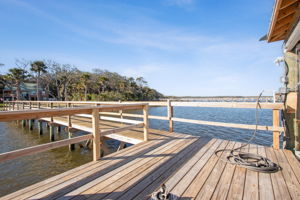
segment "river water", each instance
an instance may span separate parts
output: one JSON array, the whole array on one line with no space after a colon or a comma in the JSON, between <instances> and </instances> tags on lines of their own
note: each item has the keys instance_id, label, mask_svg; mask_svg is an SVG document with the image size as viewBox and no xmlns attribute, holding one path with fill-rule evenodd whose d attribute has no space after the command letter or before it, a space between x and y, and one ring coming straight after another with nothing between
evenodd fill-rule
<instances>
[{"instance_id":1,"label":"river water","mask_svg":"<svg viewBox=\"0 0 300 200\"><path fill-rule=\"evenodd\" d=\"M13 160L0 163L0 196L10 193L68 170L88 162L92 160L92 154L90 149L76 147L75 151L69 152L68 147L64 147ZM174 107L174 117L190 119L194 119L210 121L234 123L247 124L255 124L255 109L210 108ZM14 122L8 123L0 123L0 153L6 152L22 148L50 142L48 130L44 127L44 134L40 136L35 128L30 131L27 127L23 127ZM210 126L198 125L188 123L174 122L174 131L177 132L201 136L206 136L242 142L246 142L254 132L250 130L238 129ZM259 144L267 146L271 146L272 142L272 132L262 131L258 131L256 136L252 143ZM272 110L262 110L259 110L259 125L272 125ZM160 120L150 120L150 128L168 130L168 122ZM152 107L149 112L150 115L166 116L167 111L166 107ZM56 140L67 138L67 134L63 131L56 136ZM112 141L109 144L112 149L116 146L116 142ZM79 132L74 135L76 136L84 133Z\"/></svg>"}]
</instances>

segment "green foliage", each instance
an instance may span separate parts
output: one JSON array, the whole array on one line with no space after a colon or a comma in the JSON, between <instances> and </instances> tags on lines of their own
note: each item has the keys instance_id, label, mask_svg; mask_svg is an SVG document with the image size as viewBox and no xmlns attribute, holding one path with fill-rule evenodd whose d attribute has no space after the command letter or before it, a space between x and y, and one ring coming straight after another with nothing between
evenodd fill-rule
<instances>
[{"instance_id":1,"label":"green foliage","mask_svg":"<svg viewBox=\"0 0 300 200\"><path fill-rule=\"evenodd\" d=\"M9 69L9 71L4 77L5 83L6 85L15 86L17 88L16 92L17 100L21 100L21 88L20 88L22 83L29 77L27 70L24 69L20 67L16 67L18 68L13 68Z\"/></svg>"},{"instance_id":2,"label":"green foliage","mask_svg":"<svg viewBox=\"0 0 300 200\"><path fill-rule=\"evenodd\" d=\"M19 68L11 68L10 70L9 68L9 72L6 76L6 79L14 82L21 82L25 80L25 79L29 77L28 73L25 69Z\"/></svg>"},{"instance_id":3,"label":"green foliage","mask_svg":"<svg viewBox=\"0 0 300 200\"><path fill-rule=\"evenodd\" d=\"M125 101L136 100L134 101L143 100L156 100L164 96L155 90L147 86L147 83L142 76L137 78L123 76L117 73L99 69L94 69L92 73L80 71L76 67L66 64L60 64L56 62L47 60L49 61L37 61L31 62L31 71L37 74L36 78L25 76L21 77L21 80L27 79L25 81L34 82L40 79L40 88L48 93L50 96L59 100L81 100L104 101L115 101L120 100ZM15 70L20 70L20 68L13 68L10 75L15 74L21 76L22 73L27 75L27 71L19 71L15 72Z\"/></svg>"},{"instance_id":4,"label":"green foliage","mask_svg":"<svg viewBox=\"0 0 300 200\"><path fill-rule=\"evenodd\" d=\"M43 61L35 61L31 63L31 66L30 70L38 74L42 73L46 73L47 71L47 67Z\"/></svg>"}]
</instances>

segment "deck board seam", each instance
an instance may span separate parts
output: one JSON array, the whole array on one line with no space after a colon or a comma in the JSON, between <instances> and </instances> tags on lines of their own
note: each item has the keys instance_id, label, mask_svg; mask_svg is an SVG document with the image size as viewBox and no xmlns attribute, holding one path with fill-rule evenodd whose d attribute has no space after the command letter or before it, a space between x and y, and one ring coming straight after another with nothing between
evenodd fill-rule
<instances>
[{"instance_id":1,"label":"deck board seam","mask_svg":"<svg viewBox=\"0 0 300 200\"><path fill-rule=\"evenodd\" d=\"M211 171L211 172L207 178L206 181L208 181L208 180L214 171L214 169L216 169L218 163L220 163L225 162L221 159L225 154L225 152L223 152L222 155L219 156L217 161L214 167ZM226 165L229 163L225 163L224 166L220 166L223 168L219 176L218 175L218 180L212 192L210 197L208 198L211 199L213 195L213 193L214 193L217 186L224 171L226 167ZM196 199L200 199L199 198L201 199L201 197L199 197L199 193L200 193L202 189L205 184L205 182L202 187L199 191L197 195L196 194ZM228 145L230 145L231 141L229 141L226 147L227 149ZM234 141L232 148L234 148L234 145L237 143L235 142Z\"/></svg>"},{"instance_id":2,"label":"deck board seam","mask_svg":"<svg viewBox=\"0 0 300 200\"><path fill-rule=\"evenodd\" d=\"M300 179L298 179L298 176L297 178L296 173L294 167L292 167L293 165L294 164L290 162L290 158L289 160L285 152L285 151L282 151L283 154L288 162L289 166L290 165L295 177L296 177L297 180L300 185Z\"/></svg>"},{"instance_id":3,"label":"deck board seam","mask_svg":"<svg viewBox=\"0 0 300 200\"><path fill-rule=\"evenodd\" d=\"M193 151L196 147L197 149L197 145L200 141L199 139L195 141L188 146L181 150L180 153L173 157L173 159L176 158L181 158L185 155L189 154L189 152ZM126 191L123 195L126 194L128 194L130 190L131 190L135 187L132 187L138 185L136 184L141 184L141 183L143 180L142 181L138 181L138 183L136 183L130 187L130 189ZM168 159L165 163L170 163L168 164L172 163L172 159ZM150 177L151 174L149 174L145 177L144 177L145 179ZM123 199L121 198L123 196L121 196L119 197L117 198L119 199ZM191 146L189 151L186 150L190 147L189 146ZM159 165L157 169L160 169L161 168ZM135 198L138 194L134 196L132 197ZM164 170L163 172L167 171L168 170ZM147 186L151 184L151 183L147 185ZM143 191L142 189L139 193L142 191ZM182 165L183 164L179 165L182 166Z\"/></svg>"},{"instance_id":4,"label":"deck board seam","mask_svg":"<svg viewBox=\"0 0 300 200\"><path fill-rule=\"evenodd\" d=\"M135 149L142 145L142 144L140 145L135 146L134 144L130 150L130 152L127 152L123 151L125 152L119 151L121 152L115 152L113 156L117 155L122 155L126 153L129 153L135 151ZM101 161L106 161L105 163L101 163L101 165L104 164L104 165L108 164L114 160L103 160ZM99 165L99 162L91 162L94 163L90 166L88 167L93 167L93 166L95 167ZM154 144L151 144L152 141L150 141L144 144L147 146L150 146ZM36 189L38 188L43 186L44 185L39 185L39 186L29 191L37 190ZM77 169L76 171L72 172L72 174L77 173L78 173ZM158 143L161 141L154 141L152 142ZM52 182L57 180L54 180L48 183L47 184L51 183ZM80 169L80 171L84 170L85 169ZM161 136L162 138L165 136ZM112 156L108 156L108 157L112 157ZM48 179L44 180L44 181L48 181L46 180ZM71 175L69 174L68 174L66 175ZM74 170L76 169L75 167ZM64 174L63 172L62 174ZM57 176L59 176L58 174ZM68 180L70 180L69 178ZM25 187L24 189L26 189ZM12 194L14 194L13 192ZM10 193L9 195L11 195ZM11 198L10 196L9 198ZM13 196L12 198L14 198Z\"/></svg>"},{"instance_id":5,"label":"deck board seam","mask_svg":"<svg viewBox=\"0 0 300 200\"><path fill-rule=\"evenodd\" d=\"M225 199L227 199L230 189L233 178L234 177L237 165L224 161L222 162L226 162L226 164L218 182L215 187L211 197L211 199L219 199L218 196L219 195L215 193L218 188L219 184L221 184L221 182L220 182L222 178L223 173L225 173L225 171L228 167L230 169L231 165L233 168L232 172L230 178L230 179L228 183L228 187L226 191L226 195L222 198ZM233 149L237 148L243 145L242 143L236 142L235 142L234 146L231 148ZM213 196L218 195L215 197ZM240 150L241 149L237 150L240 151ZM221 190L220 188L219 190ZM219 191L218 193L220 193Z\"/></svg>"},{"instance_id":6,"label":"deck board seam","mask_svg":"<svg viewBox=\"0 0 300 200\"><path fill-rule=\"evenodd\" d=\"M283 170L279 171L281 174L283 178L285 184L287 188L288 193L290 197L290 199L293 199L291 192L288 186L284 175L282 171ZM276 159L276 163L279 163L279 160L273 148L272 150L274 154Z\"/></svg>"},{"instance_id":7,"label":"deck board seam","mask_svg":"<svg viewBox=\"0 0 300 200\"><path fill-rule=\"evenodd\" d=\"M223 173L224 173L226 167L228 163L225 163L225 164L221 173L216 184L216 186L215 186L213 191L212 192L211 197L210 195L210 200L212 198L214 193L216 190L217 186L219 183ZM225 162L223 161L222 161L219 157L218 161ZM197 196L198 198L198 195Z\"/></svg>"},{"instance_id":8,"label":"deck board seam","mask_svg":"<svg viewBox=\"0 0 300 200\"><path fill-rule=\"evenodd\" d=\"M217 159L213 168L211 169L210 170L210 171L207 177L206 178L206 179L201 186L198 191L196 195L194 196L196 197L198 196L201 190L205 184L207 180L211 174L215 166L218 161L218 159ZM224 149L225 148L226 148L229 143L229 141L223 140L219 147L218 148L220 148L220 146L224 143L222 142L226 142ZM202 168L197 174L194 178L198 177L198 176L201 172L204 169ZM181 196L185 194L184 193L188 190L188 188L191 186L189 185L190 186L186 188L185 192L183 192ZM213 153L209 160L206 160L208 161L204 164L207 165L207 163L214 155ZM191 185L195 179L193 179L194 180L190 183ZM221 156L223 153L222 151L222 153Z\"/></svg>"},{"instance_id":9,"label":"deck board seam","mask_svg":"<svg viewBox=\"0 0 300 200\"><path fill-rule=\"evenodd\" d=\"M128 159L125 159L117 162L112 165L110 165L104 168L102 171L104 170L108 170L110 171L106 173L108 173L120 167L119 165L123 162L127 163L131 162L133 158ZM89 179L95 173L103 173L96 169L92 169L92 170L84 172L85 175L91 171L96 171L92 174L87 176L88 177L83 177L83 179ZM158 145L163 142L159 141L155 141L154 144L148 146L151 146L148 148L153 148L153 147ZM48 194L46 197L50 196L50 197L54 195L58 192L62 190L60 189L61 190L57 190L52 193ZM149 149L141 149L143 150L136 155L133 155L133 157L139 156L139 155L143 154L145 150L149 151L147 150ZM76 182L70 185L66 185L64 188L72 187L72 186L77 188L79 187L76 187ZM76 177L73 178L68 180L69 181L76 179ZM62 184L58 184L53 187L58 186ZM166 142L165 144L169 143L170 141L165 142ZM91 178L93 180L97 178ZM39 194L35 194L34 196L38 195ZM113 160L109 162L109 163L113 161ZM55 197L58 196L57 194ZM113 167L112 168L112 169L109 168ZM62 194L63 195L67 193ZM126 160L126 162L124 161ZM99 164L100 166L100 163Z\"/></svg>"},{"instance_id":10,"label":"deck board seam","mask_svg":"<svg viewBox=\"0 0 300 200\"><path fill-rule=\"evenodd\" d=\"M154 149L152 153L151 152L151 156L152 154L168 152L171 149L178 146L180 147L179 145L183 142L184 142L184 139L182 139L182 140L174 142L172 145L173 146L168 146L168 144L165 145L161 148L163 149ZM99 184L100 183L95 183L95 185L93 185L85 190L79 193L80 194L82 194L87 191ZM135 167L134 169L133 169L127 173L123 175L123 176L116 180L116 181L120 179L130 173L136 169ZM156 157L151 158L149 161L146 162L146 163L142 163L145 164L151 161L154 159L156 159ZM130 167L131 166L135 166L133 165L140 164L138 162L136 163L131 163ZM116 173L121 173L126 170L126 168L124 169L119 172ZM106 179L102 180L102 182L110 178L112 177L107 177ZM113 177L116 174L112 174ZM174 152L176 150L175 148ZM71 194L73 192L72 190Z\"/></svg>"},{"instance_id":11,"label":"deck board seam","mask_svg":"<svg viewBox=\"0 0 300 200\"><path fill-rule=\"evenodd\" d=\"M203 166L195 175L189 184L185 189L180 195L181 198L189 189L191 185L195 180L201 172L203 172L202 170L206 167L207 163L211 160L214 155L213 153L207 160L205 164ZM222 141L220 143L217 147L216 150L220 149L220 148L226 141L224 140L218 139ZM199 193L201 189L200 187L199 190L197 194L195 195L196 197L198 193ZM204 181L203 186L205 183Z\"/></svg>"},{"instance_id":12,"label":"deck board seam","mask_svg":"<svg viewBox=\"0 0 300 200\"><path fill-rule=\"evenodd\" d=\"M275 199L275 194L273 185L273 181L270 174L269 175L271 183L271 186L274 199ZM263 147L265 154L266 156L266 147Z\"/></svg>"},{"instance_id":13,"label":"deck board seam","mask_svg":"<svg viewBox=\"0 0 300 200\"><path fill-rule=\"evenodd\" d=\"M157 163L153 163L148 169L144 169L142 173L154 167L154 169L150 171L150 172L154 170L162 164L168 161L171 158L159 158L159 159ZM176 148L172 150L172 152L176 152L178 150L182 149L181 143L185 141L182 141L174 147ZM112 193L116 190L120 188L126 184L126 182L120 185L116 188L110 192L111 193L106 195L106 196L111 194ZM134 175L130 178L130 182L131 181L138 177L140 175L138 174ZM140 179L138 179L138 181L133 183L134 186L136 183L140 181ZM98 191L99 192L105 189L105 188L102 189ZM191 141L192 142L188 144L190 144L194 143ZM133 185L129 186L132 187L132 186Z\"/></svg>"},{"instance_id":14,"label":"deck board seam","mask_svg":"<svg viewBox=\"0 0 300 200\"><path fill-rule=\"evenodd\" d=\"M202 154L199 159L195 161L193 165L183 174L181 178L185 177L189 172L198 162L209 150L210 147L214 145L217 141L217 139L216 139L212 141ZM179 171L174 171L173 174L172 174L163 182L167 183L170 178L171 177L175 175ZM170 191L171 192L181 180L181 179L175 184L174 185L174 186L170 188L170 187L167 188L169 192ZM144 190L140 192L137 196L145 191L145 188ZM193 158L190 158L190 159L185 162L187 163ZM185 164L183 164L182 166L183 168ZM157 187L155 191L158 189ZM209 140L207 143L210 142ZM203 146L201 149L204 148ZM205 147L207 145L206 143ZM197 154L199 152L198 150Z\"/></svg>"},{"instance_id":15,"label":"deck board seam","mask_svg":"<svg viewBox=\"0 0 300 200\"><path fill-rule=\"evenodd\" d=\"M229 183L229 187L226 195L224 199L228 199L228 197L230 189L234 175L236 171L237 166L235 166L233 172L232 177L231 175L231 179Z\"/></svg>"},{"instance_id":16,"label":"deck board seam","mask_svg":"<svg viewBox=\"0 0 300 200\"><path fill-rule=\"evenodd\" d=\"M182 178L186 176L189 172L199 161L209 150L210 147L214 145L217 141L217 138L212 144L211 143L209 147L207 147L207 148L200 158L196 161L195 162L186 172L187 173L183 174ZM180 179L178 183L177 181L177 184L173 184L175 185L171 188L168 188L169 191L173 190L176 186L180 181L181 181ZM209 159L212 155L208 158L209 161ZM221 144L220 142L219 146ZM166 182L168 181L167 179Z\"/></svg>"}]
</instances>

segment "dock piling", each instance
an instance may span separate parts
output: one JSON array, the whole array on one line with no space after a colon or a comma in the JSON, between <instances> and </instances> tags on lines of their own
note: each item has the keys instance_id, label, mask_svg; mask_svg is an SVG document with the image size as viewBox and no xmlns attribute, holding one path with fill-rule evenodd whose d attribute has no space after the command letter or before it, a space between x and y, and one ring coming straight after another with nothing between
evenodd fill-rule
<instances>
[{"instance_id":1,"label":"dock piling","mask_svg":"<svg viewBox=\"0 0 300 200\"><path fill-rule=\"evenodd\" d=\"M26 120L22 120L22 127L25 127L26 125Z\"/></svg>"},{"instance_id":2,"label":"dock piling","mask_svg":"<svg viewBox=\"0 0 300 200\"><path fill-rule=\"evenodd\" d=\"M34 120L30 119L28 121L29 130L33 130L33 128Z\"/></svg>"},{"instance_id":3,"label":"dock piling","mask_svg":"<svg viewBox=\"0 0 300 200\"><path fill-rule=\"evenodd\" d=\"M38 129L39 135L42 135L43 133L43 129L42 124L43 126L42 121L39 120L38 123Z\"/></svg>"},{"instance_id":4,"label":"dock piling","mask_svg":"<svg viewBox=\"0 0 300 200\"><path fill-rule=\"evenodd\" d=\"M61 131L61 126L57 125L56 127L57 133L60 133Z\"/></svg>"},{"instance_id":5,"label":"dock piling","mask_svg":"<svg viewBox=\"0 0 300 200\"><path fill-rule=\"evenodd\" d=\"M49 130L50 134L50 139L51 141L55 141L55 134L54 129L54 125L50 124L50 132Z\"/></svg>"},{"instance_id":6,"label":"dock piling","mask_svg":"<svg viewBox=\"0 0 300 200\"><path fill-rule=\"evenodd\" d=\"M71 139L73 135L73 132L72 134L71 129L68 129L68 138ZM75 150L75 144L70 144L69 147L70 152L71 151Z\"/></svg>"}]
</instances>

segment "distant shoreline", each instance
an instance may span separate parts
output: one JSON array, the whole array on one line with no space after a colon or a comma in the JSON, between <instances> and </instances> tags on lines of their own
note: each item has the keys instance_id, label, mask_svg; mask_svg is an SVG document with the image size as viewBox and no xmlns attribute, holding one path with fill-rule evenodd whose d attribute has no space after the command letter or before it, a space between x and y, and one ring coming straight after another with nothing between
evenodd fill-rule
<instances>
[{"instance_id":1,"label":"distant shoreline","mask_svg":"<svg viewBox=\"0 0 300 200\"><path fill-rule=\"evenodd\" d=\"M179 99L182 98L256 98L259 96L166 96L162 99L175 98L177 99L178 97ZM271 98L274 96L262 96L260 97L266 98L270 97Z\"/></svg>"}]
</instances>

